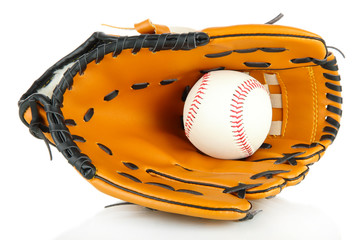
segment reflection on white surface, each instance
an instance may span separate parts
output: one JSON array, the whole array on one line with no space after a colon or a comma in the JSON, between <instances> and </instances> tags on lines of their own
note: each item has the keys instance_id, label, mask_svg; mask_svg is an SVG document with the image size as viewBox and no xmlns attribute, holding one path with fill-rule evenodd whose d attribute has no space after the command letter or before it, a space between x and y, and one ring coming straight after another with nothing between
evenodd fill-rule
<instances>
[{"instance_id":1,"label":"reflection on white surface","mask_svg":"<svg viewBox=\"0 0 363 240\"><path fill-rule=\"evenodd\" d=\"M216 239L220 240L227 237L233 239L257 239L270 240L277 239L282 240L286 239L333 240L340 239L338 229L331 219L318 209L312 206L298 204L279 198L266 200L266 199L253 201L254 210L263 210L251 220L241 222L233 221L223 221L203 219L150 210L140 206L131 204L123 204L112 207L106 208L93 217L87 220L83 223L60 235L56 240L87 239L171 239L175 240L184 239L206 239L211 240Z\"/></svg>"}]
</instances>

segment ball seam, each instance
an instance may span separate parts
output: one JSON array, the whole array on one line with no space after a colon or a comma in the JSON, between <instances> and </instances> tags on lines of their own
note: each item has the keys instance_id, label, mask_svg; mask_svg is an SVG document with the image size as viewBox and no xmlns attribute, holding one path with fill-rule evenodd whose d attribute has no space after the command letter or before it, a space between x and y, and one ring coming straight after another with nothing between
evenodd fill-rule
<instances>
[{"instance_id":1,"label":"ball seam","mask_svg":"<svg viewBox=\"0 0 363 240\"><path fill-rule=\"evenodd\" d=\"M206 86L208 85L209 77L210 77L210 73L206 73L208 74L203 75L201 84L200 85L198 88L197 92L194 97L193 101L192 101L187 114L185 124L185 134L189 139L192 128L194 120L198 111L200 104L201 106L201 101L203 98L204 93L205 95L205 90L207 90Z\"/></svg>"},{"instance_id":2,"label":"ball seam","mask_svg":"<svg viewBox=\"0 0 363 240\"><path fill-rule=\"evenodd\" d=\"M230 111L231 113L230 117L232 118L231 123L232 131L234 140L239 149L243 152L248 154L248 156L252 155L255 152L250 143L244 127L243 118L244 103L246 99L248 94L253 90L259 88L266 90L257 80L249 79L238 85L233 96L231 100L231 107Z\"/></svg>"}]
</instances>

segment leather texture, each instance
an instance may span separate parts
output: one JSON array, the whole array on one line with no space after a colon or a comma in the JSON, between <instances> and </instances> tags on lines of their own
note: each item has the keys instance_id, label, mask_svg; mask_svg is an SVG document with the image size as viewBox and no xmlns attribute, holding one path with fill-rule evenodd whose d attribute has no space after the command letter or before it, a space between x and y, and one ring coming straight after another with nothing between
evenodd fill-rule
<instances>
[{"instance_id":1,"label":"leather texture","mask_svg":"<svg viewBox=\"0 0 363 240\"><path fill-rule=\"evenodd\" d=\"M31 124L32 112L26 103L32 98L37 100L41 124L51 129L45 135L69 160L71 148L87 156L95 170L88 181L100 191L120 199L154 209L180 214L212 219L233 220L252 218L251 203L247 200L274 197L286 187L295 185L304 179L311 165L320 159L337 134L341 115L341 90L335 57L327 50L324 40L318 35L290 26L264 25L242 25L204 29L200 32L208 36L208 42L187 49L151 51L150 47L136 47L124 49L116 57L113 51L106 50L121 42L120 38L96 34L78 49L48 71L52 72L67 62L74 62L74 66L67 71L50 99L38 100L36 90L45 86L50 78L45 75L36 82L20 101L20 115L26 125ZM263 84L268 85L267 76L275 76L276 84L268 86L270 93L281 96L281 107L273 109L273 121L279 122L281 130L278 134L268 136L261 148L249 158L236 160L215 159L198 152L185 136L181 121L185 97L189 88L206 72L217 69L237 70L248 73ZM135 26L141 33L167 36L169 27L156 27L149 20ZM54 140L55 134L69 135L73 143L72 147L64 147L70 140L60 143ZM52 119L55 115L63 120L55 126ZM49 104L58 110L52 111L43 108ZM89 64L82 60L94 58Z\"/></svg>"}]
</instances>

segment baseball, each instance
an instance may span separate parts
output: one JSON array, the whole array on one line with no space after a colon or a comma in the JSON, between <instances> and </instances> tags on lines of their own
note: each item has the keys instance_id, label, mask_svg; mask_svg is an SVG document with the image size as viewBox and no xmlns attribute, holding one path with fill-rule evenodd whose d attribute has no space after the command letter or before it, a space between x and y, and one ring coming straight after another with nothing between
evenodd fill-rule
<instances>
[{"instance_id":1,"label":"baseball","mask_svg":"<svg viewBox=\"0 0 363 240\"><path fill-rule=\"evenodd\" d=\"M270 129L272 118L272 108L269 94L263 85L255 79L247 74L241 72L228 70L221 70L207 73L200 78L191 89L186 99L183 114L183 121L186 136L194 146L204 153L214 158L227 159L236 159L245 158L252 155L262 144L266 138Z\"/></svg>"}]
</instances>

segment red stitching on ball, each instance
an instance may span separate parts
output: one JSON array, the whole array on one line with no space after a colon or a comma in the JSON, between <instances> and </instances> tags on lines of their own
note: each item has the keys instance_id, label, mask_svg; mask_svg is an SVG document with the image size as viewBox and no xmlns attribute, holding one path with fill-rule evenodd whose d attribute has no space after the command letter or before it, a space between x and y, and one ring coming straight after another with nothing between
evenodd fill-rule
<instances>
[{"instance_id":1,"label":"red stitching on ball","mask_svg":"<svg viewBox=\"0 0 363 240\"><path fill-rule=\"evenodd\" d=\"M230 115L230 117L238 119L242 117L242 115Z\"/></svg>"},{"instance_id":2,"label":"red stitching on ball","mask_svg":"<svg viewBox=\"0 0 363 240\"><path fill-rule=\"evenodd\" d=\"M232 110L230 111L236 114L239 114L243 112L243 110L235 111L236 110Z\"/></svg>"},{"instance_id":3,"label":"red stitching on ball","mask_svg":"<svg viewBox=\"0 0 363 240\"><path fill-rule=\"evenodd\" d=\"M201 104L200 100L201 100L204 98L201 96L205 94L205 90L207 90L206 86L208 86L208 82L210 75L210 73L208 73L204 75L203 74L202 81L192 102L189 108L188 113L186 117L185 128L185 133L188 138L189 138L190 134L193 124L193 120L195 119L195 115L197 114L197 110L200 108L197 106Z\"/></svg>"},{"instance_id":4,"label":"red stitching on ball","mask_svg":"<svg viewBox=\"0 0 363 240\"><path fill-rule=\"evenodd\" d=\"M255 89L259 88L263 89L267 91L257 80L253 79L249 79L239 85L233 95L231 107L231 113L230 117L236 119L235 121L231 121L231 127L236 130L232 131L234 135L236 145L240 148L241 151L245 152L249 155L253 155L253 150L251 145L249 143L243 124L241 123L243 120L243 104L249 92Z\"/></svg>"}]
</instances>

